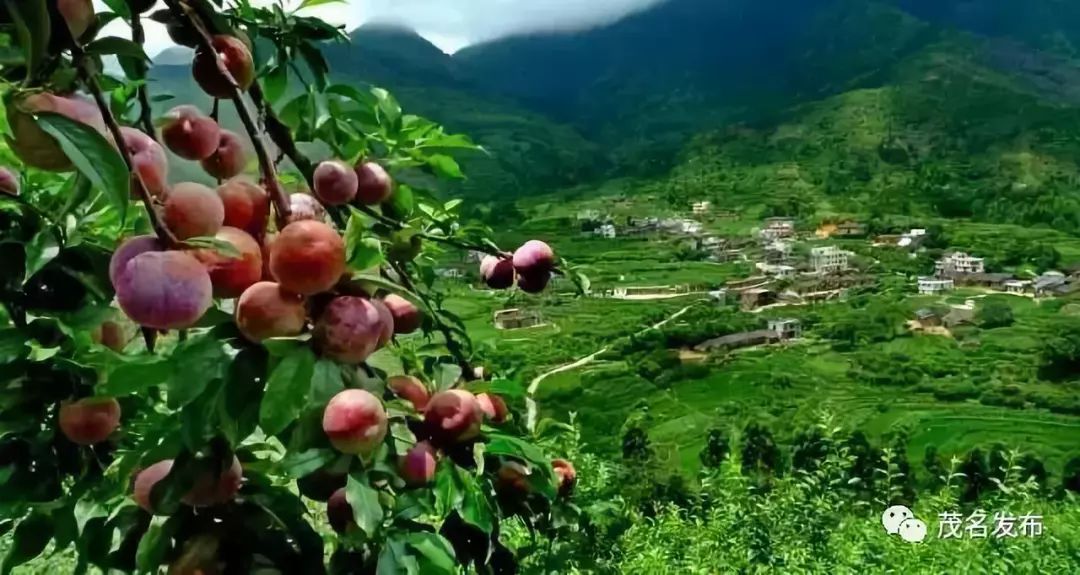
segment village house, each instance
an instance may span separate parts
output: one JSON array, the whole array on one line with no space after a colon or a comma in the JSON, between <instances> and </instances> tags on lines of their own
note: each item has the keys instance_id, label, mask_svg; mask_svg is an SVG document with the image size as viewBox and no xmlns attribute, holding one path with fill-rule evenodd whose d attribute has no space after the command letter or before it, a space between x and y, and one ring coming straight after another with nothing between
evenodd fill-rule
<instances>
[{"instance_id":1,"label":"village house","mask_svg":"<svg viewBox=\"0 0 1080 575\"><path fill-rule=\"evenodd\" d=\"M982 273L954 274L951 277L957 285L990 288L988 289L1004 290L1006 281L1014 279L1013 274L1003 273L987 273Z\"/></svg>"},{"instance_id":2,"label":"village house","mask_svg":"<svg viewBox=\"0 0 1080 575\"><path fill-rule=\"evenodd\" d=\"M931 277L920 277L918 280L918 293L921 295L937 295L955 289L955 282L951 279L947 279Z\"/></svg>"},{"instance_id":3,"label":"village house","mask_svg":"<svg viewBox=\"0 0 1080 575\"><path fill-rule=\"evenodd\" d=\"M708 291L708 295L710 298L718 303L723 304L727 303L728 295L728 290L724 288Z\"/></svg>"},{"instance_id":4,"label":"village house","mask_svg":"<svg viewBox=\"0 0 1080 575\"><path fill-rule=\"evenodd\" d=\"M610 223L607 223L600 226L593 230L593 234L607 239L613 239L617 236L616 229L614 225Z\"/></svg>"},{"instance_id":5,"label":"village house","mask_svg":"<svg viewBox=\"0 0 1080 575\"><path fill-rule=\"evenodd\" d=\"M823 274L837 273L846 270L848 266L851 253L840 249L834 246L812 248L810 256L811 266L816 273Z\"/></svg>"},{"instance_id":6,"label":"village house","mask_svg":"<svg viewBox=\"0 0 1080 575\"><path fill-rule=\"evenodd\" d=\"M1065 289L1067 282L1067 278L1059 272L1047 272L1034 280L1032 287L1035 297L1051 297L1057 295L1062 295L1072 290Z\"/></svg>"},{"instance_id":7,"label":"village house","mask_svg":"<svg viewBox=\"0 0 1080 575\"><path fill-rule=\"evenodd\" d=\"M960 325L973 325L975 322L975 302L972 300L967 300L963 305L953 305L948 313L942 318L942 322L946 327L951 329Z\"/></svg>"},{"instance_id":8,"label":"village house","mask_svg":"<svg viewBox=\"0 0 1080 575\"><path fill-rule=\"evenodd\" d=\"M1007 293L1018 295L1026 293L1032 284L1032 282L1027 280L1010 279L1003 282L1002 286Z\"/></svg>"},{"instance_id":9,"label":"village house","mask_svg":"<svg viewBox=\"0 0 1080 575\"><path fill-rule=\"evenodd\" d=\"M778 299L778 295L775 291L764 288L751 288L742 292L741 297L741 307L745 312L756 308L775 303Z\"/></svg>"},{"instance_id":10,"label":"village house","mask_svg":"<svg viewBox=\"0 0 1080 575\"><path fill-rule=\"evenodd\" d=\"M984 259L972 256L962 252L955 252L946 255L937 261L935 265L936 274L940 276L950 276L956 274L964 274L985 273L985 267Z\"/></svg>"},{"instance_id":11,"label":"village house","mask_svg":"<svg viewBox=\"0 0 1080 575\"><path fill-rule=\"evenodd\" d=\"M764 248L764 262L772 264L780 264L789 262L793 251L793 247L791 242L778 239L767 242Z\"/></svg>"},{"instance_id":12,"label":"village house","mask_svg":"<svg viewBox=\"0 0 1080 575\"><path fill-rule=\"evenodd\" d=\"M775 217L773 218L767 218L764 222L764 226L760 232L761 237L768 240L773 240L795 236L795 222L794 218Z\"/></svg>"},{"instance_id":13,"label":"village house","mask_svg":"<svg viewBox=\"0 0 1080 575\"><path fill-rule=\"evenodd\" d=\"M756 268L761 272L768 276L782 279L795 277L797 273L796 268L792 266L783 264L772 264L764 262L760 262L756 264Z\"/></svg>"},{"instance_id":14,"label":"village house","mask_svg":"<svg viewBox=\"0 0 1080 575\"><path fill-rule=\"evenodd\" d=\"M696 346L693 350L704 353L729 350L759 345L775 343L780 339L778 333L774 330L766 329L747 332L732 334L708 340Z\"/></svg>"},{"instance_id":15,"label":"village house","mask_svg":"<svg viewBox=\"0 0 1080 575\"><path fill-rule=\"evenodd\" d=\"M801 322L797 319L789 318L768 319L768 329L776 332L780 340L784 341L794 339L799 339L802 334Z\"/></svg>"},{"instance_id":16,"label":"village house","mask_svg":"<svg viewBox=\"0 0 1080 575\"><path fill-rule=\"evenodd\" d=\"M516 308L495 311L493 319L496 329L521 329L539 326L543 324L542 316L537 310L524 310Z\"/></svg>"},{"instance_id":17,"label":"village house","mask_svg":"<svg viewBox=\"0 0 1080 575\"><path fill-rule=\"evenodd\" d=\"M620 299L643 299L648 298L671 297L691 292L689 286L683 285L674 286L668 285L661 286L638 286L618 287L613 290L613 297Z\"/></svg>"},{"instance_id":18,"label":"village house","mask_svg":"<svg viewBox=\"0 0 1080 575\"><path fill-rule=\"evenodd\" d=\"M436 275L443 278L450 279L460 279L465 277L464 269L456 268L441 268L436 270Z\"/></svg>"},{"instance_id":19,"label":"village house","mask_svg":"<svg viewBox=\"0 0 1080 575\"><path fill-rule=\"evenodd\" d=\"M846 237L848 238L865 236L867 232L865 225L854 221L848 220L837 225L836 229L832 235L836 237Z\"/></svg>"},{"instance_id":20,"label":"village house","mask_svg":"<svg viewBox=\"0 0 1080 575\"><path fill-rule=\"evenodd\" d=\"M923 329L934 327L938 327L942 325L942 319L938 313L928 308L923 308L915 311L915 320L919 327Z\"/></svg>"},{"instance_id":21,"label":"village house","mask_svg":"<svg viewBox=\"0 0 1080 575\"><path fill-rule=\"evenodd\" d=\"M896 244L898 247L910 250L915 250L919 248L926 239L926 230L915 228L903 234L897 239Z\"/></svg>"},{"instance_id":22,"label":"village house","mask_svg":"<svg viewBox=\"0 0 1080 575\"><path fill-rule=\"evenodd\" d=\"M711 201L698 201L692 203L692 213L696 215L708 214L711 209Z\"/></svg>"}]
</instances>

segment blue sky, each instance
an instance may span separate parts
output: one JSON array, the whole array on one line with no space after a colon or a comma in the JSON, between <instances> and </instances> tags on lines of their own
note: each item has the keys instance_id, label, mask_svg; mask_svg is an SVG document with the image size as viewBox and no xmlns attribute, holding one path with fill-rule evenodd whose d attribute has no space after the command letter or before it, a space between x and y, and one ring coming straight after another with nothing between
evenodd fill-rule
<instances>
[{"instance_id":1,"label":"blue sky","mask_svg":"<svg viewBox=\"0 0 1080 575\"><path fill-rule=\"evenodd\" d=\"M584 29L610 22L632 12L658 3L665 0L348 0L340 4L334 3L308 9L304 12L332 23L346 25L350 30L368 21L396 22L412 28L445 51L451 53L465 46L514 34L558 30ZM147 25L147 52L152 56L172 45L162 26L150 21ZM115 23L106 30L107 34L128 35L122 23ZM298 6L301 0L284 0L287 10ZM256 4L270 4L279 0L252 0ZM93 0L97 7L103 6L102 0Z\"/></svg>"}]
</instances>

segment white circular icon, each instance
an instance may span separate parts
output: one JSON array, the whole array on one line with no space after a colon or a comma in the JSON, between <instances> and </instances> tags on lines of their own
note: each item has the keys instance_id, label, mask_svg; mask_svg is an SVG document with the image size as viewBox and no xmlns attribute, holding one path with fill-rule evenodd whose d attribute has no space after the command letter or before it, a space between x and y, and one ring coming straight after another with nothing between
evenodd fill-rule
<instances>
[{"instance_id":1,"label":"white circular icon","mask_svg":"<svg viewBox=\"0 0 1080 575\"><path fill-rule=\"evenodd\" d=\"M894 505L885 510L882 515L881 521L887 533L894 535L899 533L900 526L903 521L914 517L912 512L908 507L901 505ZM923 530L925 531L925 524Z\"/></svg>"},{"instance_id":2,"label":"white circular icon","mask_svg":"<svg viewBox=\"0 0 1080 575\"><path fill-rule=\"evenodd\" d=\"M915 518L909 518L902 521L899 527L899 534L902 539L907 542L914 543L922 542L925 538L927 533L927 525L922 521Z\"/></svg>"}]
</instances>

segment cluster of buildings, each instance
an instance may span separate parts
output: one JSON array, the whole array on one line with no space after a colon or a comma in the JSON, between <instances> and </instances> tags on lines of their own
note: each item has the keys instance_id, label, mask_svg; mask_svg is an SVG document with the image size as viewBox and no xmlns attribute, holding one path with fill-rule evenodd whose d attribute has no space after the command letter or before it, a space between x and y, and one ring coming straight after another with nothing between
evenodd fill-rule
<instances>
[{"instance_id":1,"label":"cluster of buildings","mask_svg":"<svg viewBox=\"0 0 1080 575\"><path fill-rule=\"evenodd\" d=\"M935 295L951 291L960 286L967 287L978 287L1018 295L1029 295L1039 298L1067 295L1080 289L1080 274L1067 275L1057 271L1049 271L1031 280L1020 279L1009 273L989 273L985 271L985 262L983 258L975 257L963 252L953 252L945 255L935 263L935 272L933 276L920 277L917 281L918 293L922 295Z\"/></svg>"}]
</instances>

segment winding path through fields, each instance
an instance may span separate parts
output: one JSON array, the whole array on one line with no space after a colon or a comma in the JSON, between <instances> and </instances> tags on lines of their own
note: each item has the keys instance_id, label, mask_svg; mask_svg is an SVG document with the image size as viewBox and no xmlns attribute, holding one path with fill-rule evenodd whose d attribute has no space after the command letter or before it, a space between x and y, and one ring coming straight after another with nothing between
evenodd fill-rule
<instances>
[{"instance_id":1,"label":"winding path through fields","mask_svg":"<svg viewBox=\"0 0 1080 575\"><path fill-rule=\"evenodd\" d=\"M608 345L601 349L576 361L552 369L537 376L531 381L527 390L526 402L527 408L527 426L530 431L535 431L537 415L537 407L535 396L541 383L549 376L579 368L592 362L599 356L610 349ZM667 318L641 330L637 334L660 328L681 316L693 307L704 300L699 300L684 307Z\"/></svg>"}]
</instances>

